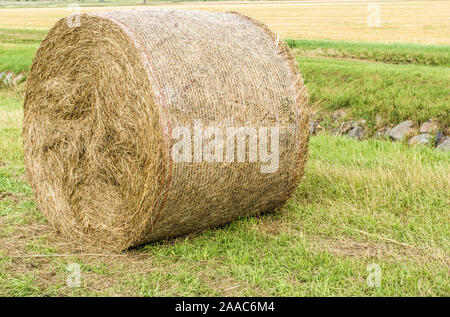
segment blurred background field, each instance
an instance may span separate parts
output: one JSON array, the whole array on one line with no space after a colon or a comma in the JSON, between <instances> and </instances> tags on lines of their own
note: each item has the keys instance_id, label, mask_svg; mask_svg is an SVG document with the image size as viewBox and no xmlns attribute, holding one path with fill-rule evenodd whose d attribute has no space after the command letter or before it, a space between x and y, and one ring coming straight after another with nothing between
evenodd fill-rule
<instances>
[{"instance_id":1,"label":"blurred background field","mask_svg":"<svg viewBox=\"0 0 450 317\"><path fill-rule=\"evenodd\" d=\"M158 1L147 1L147 8L177 8L222 11L234 10L250 16L265 23L273 30L285 38L320 39L391 42L405 42L429 44L450 44L449 32L450 26L449 12L449 1L401 1L375 2L379 5L381 12L381 27L374 28L367 25L368 5L366 1L316 1L250 1L244 2L236 1L228 2L216 1L206 2L202 1L194 2L170 2L162 4ZM143 7L140 1L119 1L120 7L109 7L117 3L113 1L97 2L55 2L58 7L42 8L8 8L0 12L0 27L47 30L60 18L68 15L66 5L76 3L82 6L82 12L88 12L102 10L134 9ZM22 6L33 5L33 1L7 2L0 3L11 3ZM138 5L130 6L131 2Z\"/></svg>"}]
</instances>

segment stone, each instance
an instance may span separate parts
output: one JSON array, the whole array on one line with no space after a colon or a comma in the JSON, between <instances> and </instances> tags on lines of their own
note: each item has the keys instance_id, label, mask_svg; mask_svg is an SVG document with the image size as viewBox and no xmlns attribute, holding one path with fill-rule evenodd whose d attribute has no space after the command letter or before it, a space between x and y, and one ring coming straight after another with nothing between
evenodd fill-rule
<instances>
[{"instance_id":1,"label":"stone","mask_svg":"<svg viewBox=\"0 0 450 317\"><path fill-rule=\"evenodd\" d=\"M384 139L388 138L389 134L391 130L391 128L387 127L385 127L375 133L374 137L380 139Z\"/></svg>"},{"instance_id":2,"label":"stone","mask_svg":"<svg viewBox=\"0 0 450 317\"><path fill-rule=\"evenodd\" d=\"M386 137L386 133L382 131L378 131L374 134L374 138L378 139L382 139Z\"/></svg>"},{"instance_id":3,"label":"stone","mask_svg":"<svg viewBox=\"0 0 450 317\"><path fill-rule=\"evenodd\" d=\"M443 141L444 135L441 131L438 131L435 136L435 144L433 145L438 146L441 141L442 139Z\"/></svg>"},{"instance_id":4,"label":"stone","mask_svg":"<svg viewBox=\"0 0 450 317\"><path fill-rule=\"evenodd\" d=\"M4 85L7 86L12 86L13 74L11 73L7 73L4 79L3 80Z\"/></svg>"},{"instance_id":5,"label":"stone","mask_svg":"<svg viewBox=\"0 0 450 317\"><path fill-rule=\"evenodd\" d=\"M356 126L349 131L347 135L348 137L353 138L357 140L362 140L364 137L364 131L361 126Z\"/></svg>"},{"instance_id":6,"label":"stone","mask_svg":"<svg viewBox=\"0 0 450 317\"><path fill-rule=\"evenodd\" d=\"M450 137L444 137L436 148L443 151L450 151Z\"/></svg>"},{"instance_id":7,"label":"stone","mask_svg":"<svg viewBox=\"0 0 450 317\"><path fill-rule=\"evenodd\" d=\"M421 134L414 137L409 140L409 145L413 146L420 145L429 145L431 144L433 140L433 136L432 135L428 133L423 133L425 134Z\"/></svg>"},{"instance_id":8,"label":"stone","mask_svg":"<svg viewBox=\"0 0 450 317\"><path fill-rule=\"evenodd\" d=\"M339 109L335 111L334 112L332 116L333 120L336 121L346 116L347 115L347 111L343 109Z\"/></svg>"},{"instance_id":9,"label":"stone","mask_svg":"<svg viewBox=\"0 0 450 317\"><path fill-rule=\"evenodd\" d=\"M320 124L320 120L310 120L309 127L310 127L309 134L310 132L310 136L315 135L322 131L323 129L322 125Z\"/></svg>"},{"instance_id":10,"label":"stone","mask_svg":"<svg viewBox=\"0 0 450 317\"><path fill-rule=\"evenodd\" d=\"M316 122L312 121L310 121L309 126L310 130L309 128L309 132L310 136L312 136L316 134L316 128L315 130L316 124Z\"/></svg>"},{"instance_id":11,"label":"stone","mask_svg":"<svg viewBox=\"0 0 450 317\"><path fill-rule=\"evenodd\" d=\"M15 77L12 81L12 85L15 86L16 86L22 82L25 77L24 75L20 74L19 75Z\"/></svg>"},{"instance_id":12,"label":"stone","mask_svg":"<svg viewBox=\"0 0 450 317\"><path fill-rule=\"evenodd\" d=\"M341 124L339 128L339 133L342 134L346 134L352 129L358 126L358 123L354 121L348 121L341 123Z\"/></svg>"},{"instance_id":13,"label":"stone","mask_svg":"<svg viewBox=\"0 0 450 317\"><path fill-rule=\"evenodd\" d=\"M438 126L433 120L429 120L425 122L421 125L419 132L422 133L436 133L438 129Z\"/></svg>"},{"instance_id":14,"label":"stone","mask_svg":"<svg viewBox=\"0 0 450 317\"><path fill-rule=\"evenodd\" d=\"M404 140L407 136L413 132L412 125L413 127L413 125L412 121L408 120L403 122L402 122L390 130L389 134L389 138L390 137L395 140L400 141Z\"/></svg>"}]
</instances>

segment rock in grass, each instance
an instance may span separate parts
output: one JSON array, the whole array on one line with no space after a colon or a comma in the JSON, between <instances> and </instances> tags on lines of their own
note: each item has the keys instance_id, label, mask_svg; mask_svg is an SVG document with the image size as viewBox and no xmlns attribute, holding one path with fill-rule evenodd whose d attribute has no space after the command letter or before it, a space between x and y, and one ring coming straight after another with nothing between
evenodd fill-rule
<instances>
[{"instance_id":1,"label":"rock in grass","mask_svg":"<svg viewBox=\"0 0 450 317\"><path fill-rule=\"evenodd\" d=\"M358 126L358 123L355 121L346 121L341 124L338 131L341 134L347 134L349 131Z\"/></svg>"},{"instance_id":2,"label":"rock in grass","mask_svg":"<svg viewBox=\"0 0 450 317\"><path fill-rule=\"evenodd\" d=\"M3 84L6 86L12 86L13 74L11 73L7 73L4 79L3 80Z\"/></svg>"},{"instance_id":3,"label":"rock in grass","mask_svg":"<svg viewBox=\"0 0 450 317\"><path fill-rule=\"evenodd\" d=\"M15 86L16 86L22 82L24 80L25 76L23 74L19 74L19 75L15 77L12 81L12 85Z\"/></svg>"},{"instance_id":4,"label":"rock in grass","mask_svg":"<svg viewBox=\"0 0 450 317\"><path fill-rule=\"evenodd\" d=\"M408 135L412 133L413 129L412 128L413 124L412 121L408 120L399 124L390 130L389 134L389 138L390 137L395 140L400 141L405 139Z\"/></svg>"},{"instance_id":5,"label":"rock in grass","mask_svg":"<svg viewBox=\"0 0 450 317\"><path fill-rule=\"evenodd\" d=\"M362 140L364 137L364 131L361 126L357 126L353 128L352 128L347 135L348 137L353 138L357 140Z\"/></svg>"},{"instance_id":6,"label":"rock in grass","mask_svg":"<svg viewBox=\"0 0 450 317\"><path fill-rule=\"evenodd\" d=\"M434 120L428 120L421 125L419 133L436 133L438 129L438 127Z\"/></svg>"},{"instance_id":7,"label":"rock in grass","mask_svg":"<svg viewBox=\"0 0 450 317\"><path fill-rule=\"evenodd\" d=\"M435 136L435 142L434 146L438 146L444 138L445 137L443 133L440 131L438 131Z\"/></svg>"},{"instance_id":8,"label":"rock in grass","mask_svg":"<svg viewBox=\"0 0 450 317\"><path fill-rule=\"evenodd\" d=\"M420 145L429 145L432 143L433 137L432 135L428 133L424 133L416 136L410 139L409 144L409 145L413 146Z\"/></svg>"},{"instance_id":9,"label":"rock in grass","mask_svg":"<svg viewBox=\"0 0 450 317\"><path fill-rule=\"evenodd\" d=\"M311 120L309 124L310 128L310 133L311 137L313 135L319 134L318 133L323 130L323 128L319 121L317 120L313 120L312 122Z\"/></svg>"},{"instance_id":10,"label":"rock in grass","mask_svg":"<svg viewBox=\"0 0 450 317\"><path fill-rule=\"evenodd\" d=\"M438 144L437 149L444 151L450 151L450 137L444 137L440 143Z\"/></svg>"},{"instance_id":11,"label":"rock in grass","mask_svg":"<svg viewBox=\"0 0 450 317\"><path fill-rule=\"evenodd\" d=\"M374 137L378 139L385 139L389 137L389 134L391 130L389 127L383 127L385 128L381 129L375 133Z\"/></svg>"},{"instance_id":12,"label":"rock in grass","mask_svg":"<svg viewBox=\"0 0 450 317\"><path fill-rule=\"evenodd\" d=\"M346 116L347 115L347 111L343 109L339 109L335 111L332 116L333 120L336 121Z\"/></svg>"}]
</instances>

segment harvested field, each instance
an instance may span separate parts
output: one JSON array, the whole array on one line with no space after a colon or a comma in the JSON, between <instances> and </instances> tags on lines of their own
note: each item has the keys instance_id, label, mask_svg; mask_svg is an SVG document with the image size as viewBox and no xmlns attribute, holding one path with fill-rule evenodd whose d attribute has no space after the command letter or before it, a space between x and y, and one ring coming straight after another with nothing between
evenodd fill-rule
<instances>
[{"instance_id":1,"label":"harvested field","mask_svg":"<svg viewBox=\"0 0 450 317\"><path fill-rule=\"evenodd\" d=\"M172 3L161 5L150 5L145 8L171 8L194 9L217 11L238 11L264 23L275 32L286 38L319 39L335 39L365 41L392 42L406 42L428 44L450 44L450 21L448 14L450 5L448 1L401 1L379 2L381 27L368 27L367 22L367 17L370 12L367 9L367 3L336 1L329 2L315 1L297 1L237 2L214 2L204 3L200 2ZM0 10L0 28L14 28L47 30L60 18L68 15L67 8L13 8ZM81 12L87 12L109 10L142 9L142 6L128 7L106 7L83 7Z\"/></svg>"}]
</instances>

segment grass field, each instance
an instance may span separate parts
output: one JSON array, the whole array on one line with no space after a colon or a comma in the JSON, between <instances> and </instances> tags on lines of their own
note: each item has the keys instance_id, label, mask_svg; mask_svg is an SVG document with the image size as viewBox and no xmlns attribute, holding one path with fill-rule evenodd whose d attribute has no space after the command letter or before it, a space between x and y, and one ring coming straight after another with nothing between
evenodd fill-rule
<instances>
[{"instance_id":1,"label":"grass field","mask_svg":"<svg viewBox=\"0 0 450 317\"><path fill-rule=\"evenodd\" d=\"M2 229L0 235L0 295L13 296L94 295L132 295L155 296L177 295L312 296L360 295L379 296L449 296L450 282L448 273L450 228L448 211L449 197L450 158L448 154L428 148L410 148L405 145L386 141L356 141L328 135L319 135L311 139L311 154L305 178L289 204L279 213L256 218L245 218L221 228L167 242L152 244L115 256L82 256L96 251L83 250L58 236L50 229L32 199L32 195L25 179L20 144L20 103L12 96L6 122L2 122L0 155L2 163L0 170L0 192L9 193L0 202L0 220ZM66 268L69 263L79 263L82 269L81 288L69 288L66 284L67 273ZM366 266L373 263L379 265L382 272L381 288L371 288L366 285Z\"/></svg>"},{"instance_id":2,"label":"grass field","mask_svg":"<svg viewBox=\"0 0 450 317\"><path fill-rule=\"evenodd\" d=\"M37 207L25 176L21 139L22 104L25 84L15 88L0 88L0 296L138 295L147 296L193 295L256 296L450 296L450 194L450 154L427 147L413 147L384 140L358 141L325 133L312 137L306 175L290 202L279 213L253 218L244 218L218 229L145 246L118 254L103 254L101 250L85 249L58 235L51 229ZM416 32L409 34L412 43L379 43L380 38L354 25L338 36L333 31L324 36L321 30L327 22L326 12L315 11L318 30L299 40L286 24L284 36L293 49L311 96L311 104L326 120L335 109L347 109L349 118L366 119L369 129L376 130L375 115L381 115L384 124L395 123L407 118L419 123L431 117L437 118L442 126L450 126L449 33L439 26L431 28L433 35L421 33L421 20L433 25L444 13L434 14L448 2L436 1L428 9L416 14L418 23L413 25L409 16L391 32L386 42L396 41L407 28ZM27 72L34 52L48 28L62 11L31 9L0 9L0 71ZM81 265L81 287L72 288L66 284L70 262ZM381 268L381 287L369 287L366 283L372 263ZM269 5L256 4L256 12L277 27L278 9L274 8L272 17L257 8ZM218 8L239 5L246 10L248 4L237 3L225 4L194 3L182 5ZM418 6L424 2L382 3L382 6ZM433 45L424 45L430 37L441 38ZM18 22L20 17L32 17L30 24ZM348 15L359 10L349 5Z\"/></svg>"},{"instance_id":3,"label":"grass field","mask_svg":"<svg viewBox=\"0 0 450 317\"><path fill-rule=\"evenodd\" d=\"M348 117L354 119L365 119L374 131L377 127L376 120L377 114L383 120L378 124L378 128L386 124L396 124L404 120L411 119L418 124L430 118L435 118L444 126L449 126L450 122L450 81L448 68L411 65L395 65L350 61L334 60L306 57L308 58L298 58L300 68L304 76L311 95L310 103L323 115L328 112L329 116L335 110L343 108L349 110Z\"/></svg>"}]
</instances>

